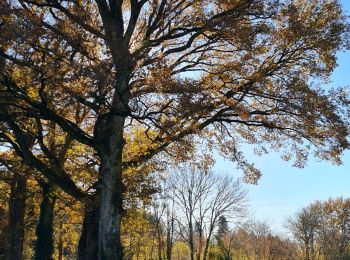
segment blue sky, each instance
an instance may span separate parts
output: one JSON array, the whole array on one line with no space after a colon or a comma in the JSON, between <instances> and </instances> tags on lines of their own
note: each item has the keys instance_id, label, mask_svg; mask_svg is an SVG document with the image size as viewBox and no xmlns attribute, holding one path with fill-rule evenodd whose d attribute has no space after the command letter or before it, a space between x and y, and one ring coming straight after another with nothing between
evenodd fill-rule
<instances>
[{"instance_id":1,"label":"blue sky","mask_svg":"<svg viewBox=\"0 0 350 260\"><path fill-rule=\"evenodd\" d=\"M343 165L339 166L333 165L329 162L322 162L315 160L310 160L305 168L301 169L291 167L290 163L282 161L278 154L265 155L261 157L256 156L248 151L247 158L255 164L262 171L263 175L257 185L248 185L250 205L252 216L260 220L266 220L275 232L282 233L286 232L283 226L287 217L292 215L301 208L316 200L324 200L330 197L350 197L350 151L345 152L343 158ZM331 86L350 86L350 51L338 53L338 65L331 77L332 82ZM215 168L216 171L230 172L234 171L235 167L231 162L218 158ZM343 7L349 15L350 13L350 0L342 0Z\"/></svg>"}]
</instances>

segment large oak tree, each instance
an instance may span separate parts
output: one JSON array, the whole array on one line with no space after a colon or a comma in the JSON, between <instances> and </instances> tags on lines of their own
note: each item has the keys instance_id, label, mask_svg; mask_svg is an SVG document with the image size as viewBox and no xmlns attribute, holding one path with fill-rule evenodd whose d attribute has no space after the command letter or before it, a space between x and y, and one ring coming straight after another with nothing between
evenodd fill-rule
<instances>
[{"instance_id":1,"label":"large oak tree","mask_svg":"<svg viewBox=\"0 0 350 260\"><path fill-rule=\"evenodd\" d=\"M326 92L321 88L336 65L335 53L346 43L346 25L345 17L337 0L157 0L7 0L0 3L0 23L2 35L0 41L0 100L1 142L12 147L27 164L41 172L48 180L76 198L85 200L94 191L99 210L98 251L99 259L122 259L123 253L120 236L121 221L123 214L123 171L138 166L164 154L185 159L194 154L201 140L207 140L208 144L236 162L244 170L247 181L255 182L261 173L244 158L238 144L243 141L254 144L262 151L271 148L281 151L285 160L294 157L296 166L303 166L310 152L323 159L339 163L342 151L348 147L347 95L341 88ZM99 182L88 188L51 155L43 158L37 154L45 154L39 141L44 139L39 135L49 135L46 125L56 125L71 141L84 145L93 157L94 165L88 166L99 171ZM84 114L83 121L77 122L80 114ZM126 149L132 141L134 149ZM33 138L33 133L42 133Z\"/></svg>"}]
</instances>

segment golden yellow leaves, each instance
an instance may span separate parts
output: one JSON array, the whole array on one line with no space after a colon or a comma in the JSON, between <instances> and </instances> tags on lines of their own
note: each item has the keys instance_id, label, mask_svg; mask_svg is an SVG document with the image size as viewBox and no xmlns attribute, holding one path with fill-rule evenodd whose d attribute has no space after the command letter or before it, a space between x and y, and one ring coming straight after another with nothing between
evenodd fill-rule
<instances>
[{"instance_id":1,"label":"golden yellow leaves","mask_svg":"<svg viewBox=\"0 0 350 260\"><path fill-rule=\"evenodd\" d=\"M146 209L130 209L123 220L122 225L122 229L124 230L122 238L124 247L126 252L131 255L133 254L137 255L141 259L147 259L147 253L153 249L155 236L154 230L157 228L154 223L150 223L151 216L147 214ZM149 239L145 239L146 236Z\"/></svg>"},{"instance_id":2,"label":"golden yellow leaves","mask_svg":"<svg viewBox=\"0 0 350 260\"><path fill-rule=\"evenodd\" d=\"M127 133L124 138L126 142L125 147L125 151L123 154L124 160L128 161L138 157L142 155L147 155L149 151L150 150L158 145L158 143L154 140L158 134L156 131L152 130L146 130L148 129L140 126L139 127L135 127L132 131L132 132Z\"/></svg>"}]
</instances>

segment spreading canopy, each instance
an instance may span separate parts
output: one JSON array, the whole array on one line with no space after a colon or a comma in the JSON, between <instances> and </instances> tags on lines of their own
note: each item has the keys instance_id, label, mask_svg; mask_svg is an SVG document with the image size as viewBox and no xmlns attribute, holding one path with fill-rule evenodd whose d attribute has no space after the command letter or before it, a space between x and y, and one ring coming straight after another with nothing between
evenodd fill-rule
<instances>
[{"instance_id":1,"label":"spreading canopy","mask_svg":"<svg viewBox=\"0 0 350 260\"><path fill-rule=\"evenodd\" d=\"M101 123L110 114L126 117L124 135L127 149L123 152L123 167L136 166L162 154L187 159L197 153L196 147L205 139L209 148L217 149L244 169L248 181L255 182L261 173L245 160L238 147L242 141L254 144L262 151L270 147L282 152L285 159L295 156L296 166L303 166L310 150L318 157L340 163L340 155L349 145L347 138L349 126L346 115L349 103L344 89L325 91L322 86L336 65L335 53L346 43L346 25L345 17L337 0L298 0L294 1L260 0L107 0L7 0L0 3L0 23L2 34L0 41L1 73L0 98L1 142L8 143L26 160L44 173L60 186L71 185L65 189L69 194L82 196L63 171L58 173L45 166L46 158L38 157L35 144L41 137L49 134L45 125L54 124L69 138L87 147L97 159L101 153L101 140L97 138Z\"/></svg>"}]
</instances>

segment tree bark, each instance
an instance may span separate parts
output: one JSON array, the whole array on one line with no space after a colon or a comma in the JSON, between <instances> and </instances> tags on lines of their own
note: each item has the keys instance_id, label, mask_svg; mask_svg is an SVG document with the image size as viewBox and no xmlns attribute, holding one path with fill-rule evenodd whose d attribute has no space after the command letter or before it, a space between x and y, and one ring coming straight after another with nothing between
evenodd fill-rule
<instances>
[{"instance_id":1,"label":"tree bark","mask_svg":"<svg viewBox=\"0 0 350 260\"><path fill-rule=\"evenodd\" d=\"M36 234L37 238L35 248L35 260L48 260L53 259L52 256L54 248L53 232L54 209L56 198L51 185L43 182L40 183L42 191L42 201L40 207L40 212L39 221L36 230Z\"/></svg>"},{"instance_id":2,"label":"tree bark","mask_svg":"<svg viewBox=\"0 0 350 260\"><path fill-rule=\"evenodd\" d=\"M171 260L172 254L172 248L168 248L167 246L166 253L166 258L167 260Z\"/></svg>"},{"instance_id":3,"label":"tree bark","mask_svg":"<svg viewBox=\"0 0 350 260\"><path fill-rule=\"evenodd\" d=\"M123 140L122 136L124 123L124 118L120 118L119 116L110 115L106 124L114 124L117 126L107 126L107 129L113 129L117 132L118 138L109 138L109 136L114 134L110 132L103 135L108 139L107 146L103 152L101 163L100 171L102 179L102 187L101 192L99 230L98 238L99 258L101 260L116 260L123 259L123 251L120 234L121 232L121 221L123 213L122 200L123 202L123 192L124 190L122 180L122 152Z\"/></svg>"},{"instance_id":4,"label":"tree bark","mask_svg":"<svg viewBox=\"0 0 350 260\"><path fill-rule=\"evenodd\" d=\"M94 260L98 259L98 241L96 238L98 237L99 215L99 208L93 205L87 205L85 211L83 227L78 247L78 260Z\"/></svg>"},{"instance_id":5,"label":"tree bark","mask_svg":"<svg viewBox=\"0 0 350 260\"><path fill-rule=\"evenodd\" d=\"M208 253L209 249L209 243L210 245L211 236L214 228L215 227L211 225L209 229L209 233L207 239L206 237L206 242L204 251L203 256L203 260L206 260L207 258Z\"/></svg>"},{"instance_id":6,"label":"tree bark","mask_svg":"<svg viewBox=\"0 0 350 260\"><path fill-rule=\"evenodd\" d=\"M170 236L170 234L167 234L166 252L166 258L167 260L171 260L172 256L172 244Z\"/></svg>"},{"instance_id":7,"label":"tree bark","mask_svg":"<svg viewBox=\"0 0 350 260\"><path fill-rule=\"evenodd\" d=\"M123 199L124 187L122 179L122 157L124 142L123 136L125 119L129 112L128 102L130 98L130 94L128 87L129 76L119 74L116 79L117 84L110 112L102 116L96 124L95 131L95 136L96 144L101 160L100 168L101 184L100 215L99 222L98 247L99 253L98 260L119 260L123 259L123 249L121 239L121 221L124 214L123 203Z\"/></svg>"},{"instance_id":8,"label":"tree bark","mask_svg":"<svg viewBox=\"0 0 350 260\"><path fill-rule=\"evenodd\" d=\"M200 223L198 228L199 228L198 232L199 234L198 243L198 247L197 260L200 260L201 258L203 243L203 235L202 224ZM203 259L205 259L205 254L204 254L203 258L204 257Z\"/></svg>"},{"instance_id":9,"label":"tree bark","mask_svg":"<svg viewBox=\"0 0 350 260\"><path fill-rule=\"evenodd\" d=\"M62 233L63 223L61 222L59 226L60 231L59 232L58 250L58 260L63 260L63 242Z\"/></svg>"},{"instance_id":10,"label":"tree bark","mask_svg":"<svg viewBox=\"0 0 350 260\"><path fill-rule=\"evenodd\" d=\"M16 176L14 181L10 184L11 192L10 190L9 209L9 228L8 239L9 243L8 258L6 259L13 260L23 260L23 245L25 229L24 226L25 209L26 203L26 194L27 182L26 178L20 176Z\"/></svg>"},{"instance_id":11,"label":"tree bark","mask_svg":"<svg viewBox=\"0 0 350 260\"><path fill-rule=\"evenodd\" d=\"M192 218L191 217L189 224L189 242L190 252L190 256L191 260L195 260L194 238L194 234L192 222Z\"/></svg>"},{"instance_id":12,"label":"tree bark","mask_svg":"<svg viewBox=\"0 0 350 260\"><path fill-rule=\"evenodd\" d=\"M167 225L166 244L166 258L167 260L171 260L172 256L173 241L174 239L173 234L174 236L174 221L175 221L173 209L173 204L172 206L171 213L168 209L167 212Z\"/></svg>"},{"instance_id":13,"label":"tree bark","mask_svg":"<svg viewBox=\"0 0 350 260\"><path fill-rule=\"evenodd\" d=\"M158 218L157 222L158 220L157 227L157 232L158 248L158 260L162 260L163 259L162 256L162 237L160 224L160 220Z\"/></svg>"},{"instance_id":14,"label":"tree bark","mask_svg":"<svg viewBox=\"0 0 350 260\"><path fill-rule=\"evenodd\" d=\"M309 247L308 243L310 242L307 242L305 252L305 260L311 260L310 257Z\"/></svg>"}]
</instances>

